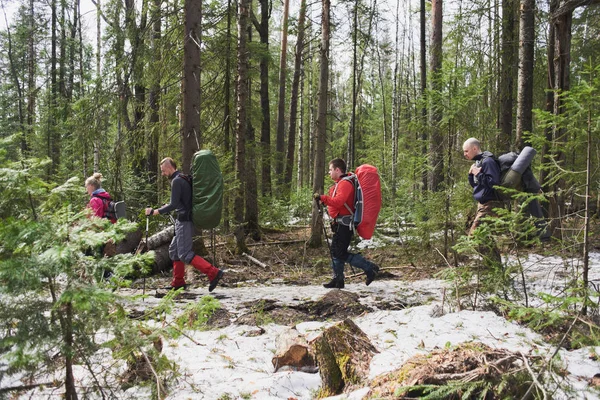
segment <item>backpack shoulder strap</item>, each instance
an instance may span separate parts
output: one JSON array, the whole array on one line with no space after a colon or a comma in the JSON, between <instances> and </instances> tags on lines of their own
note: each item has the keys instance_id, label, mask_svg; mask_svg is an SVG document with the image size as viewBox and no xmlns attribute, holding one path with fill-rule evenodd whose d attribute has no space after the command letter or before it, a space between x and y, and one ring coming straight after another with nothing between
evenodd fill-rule
<instances>
[{"instance_id":1,"label":"backpack shoulder strap","mask_svg":"<svg viewBox=\"0 0 600 400\"><path fill-rule=\"evenodd\" d=\"M193 180L191 175L187 174L180 173L178 176L182 178L184 180L189 184L192 185Z\"/></svg>"},{"instance_id":2,"label":"backpack shoulder strap","mask_svg":"<svg viewBox=\"0 0 600 400\"><path fill-rule=\"evenodd\" d=\"M112 200L113 199L109 196L108 198L101 196L97 194L93 194L92 197L97 198L98 198L102 201L103 205L104 216L105 218L109 218L109 204Z\"/></svg>"},{"instance_id":3,"label":"backpack shoulder strap","mask_svg":"<svg viewBox=\"0 0 600 400\"><path fill-rule=\"evenodd\" d=\"M336 185L333 195L335 195L335 193L337 189L337 185L343 181L347 181L351 183L353 186L355 191L356 191L356 187L358 183L358 179L357 181L356 176L354 173L350 173L352 174L347 175L340 179L340 180ZM355 215L351 208L347 203L344 203L344 205L351 215ZM356 192L355 195L356 197Z\"/></svg>"}]
</instances>

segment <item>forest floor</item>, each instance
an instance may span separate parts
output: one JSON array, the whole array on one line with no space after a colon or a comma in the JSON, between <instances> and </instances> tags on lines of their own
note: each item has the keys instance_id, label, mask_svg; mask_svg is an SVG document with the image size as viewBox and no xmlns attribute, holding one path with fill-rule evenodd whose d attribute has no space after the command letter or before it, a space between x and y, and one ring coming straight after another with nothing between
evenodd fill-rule
<instances>
[{"instance_id":1,"label":"forest floor","mask_svg":"<svg viewBox=\"0 0 600 400\"><path fill-rule=\"evenodd\" d=\"M342 394L330 399L399 399L397 390L402 380L414 385L438 380L440 376L453 376L464 382L497 382L510 374L525 374L525 381L535 381L525 367L546 365L547 371L535 378L543 382L533 390L539 398L545 394L555 399L599 399L600 347L588 346L572 349L567 345L556 347L557 340L564 332L564 327L556 326L539 333L509 319L497 309L486 307L486 302L480 298L476 307L468 306L473 297L465 296L459 305L453 293L453 284L439 275L456 256L443 257L443 249L417 247L405 236L388 233L370 241L362 241L351 251L360 252L381 267L378 278L367 288L363 272L346 267L346 287L342 290L322 288L322 284L330 279L331 271L327 246L314 250L304 246L310 232L308 227L291 227L283 231L272 230L265 233L261 242L249 242L249 255L235 255L233 237L216 236L216 244L206 257L216 256L216 265L226 272L218 287L209 294L207 278L187 266L186 277L189 287L174 298L174 306L166 322L179 316L188 305L197 303L206 296L219 300L220 307L201 330L189 330L178 338L165 339L161 352L175 363L177 373L166 382L167 399L192 399L225 400L240 399L273 400L277 399L304 400L317 398L323 383L319 373L292 369L275 370L272 361L279 337L293 328L310 341L341 320L350 319L363 331L377 351L370 362L368 379L358 384L346 384ZM521 250L518 262L522 264L530 305L543 305L538 293L561 295L581 270L581 259L575 256L558 256L558 250L552 243ZM145 314L146 310L159 304L171 279L169 272L133 282L132 287L119 289L131 317ZM123 378L115 378L107 385L123 388L115 392L116 398L152 398L152 390L140 381L123 387ZM600 280L600 234L593 236L590 259L590 281ZM112 376L126 376L127 365L116 363L108 352L98 368L104 372L107 365L119 371ZM60 387L22 394L24 398L52 398L62 392ZM77 384L85 388L92 380L84 367L76 368ZM476 261L462 257L458 260L462 265ZM514 255L505 260L514 264ZM553 354L559 355L552 367ZM516 291L523 282L515 282Z\"/></svg>"},{"instance_id":2,"label":"forest floor","mask_svg":"<svg viewBox=\"0 0 600 400\"><path fill-rule=\"evenodd\" d=\"M564 332L563 328L549 329L541 336L522 325L510 321L496 309L485 308L483 299L476 308L457 305L449 283L438 276L456 256L443 257L441 249L410 248L409 241L397 236L380 236L375 240L361 242L352 252L360 252L381 267L380 274L368 288L364 283L364 273L346 266L346 289L329 291L321 286L330 279L331 271L327 247L312 250L304 245L310 233L307 227L265 233L261 242L249 242L249 255L234 255L232 238L216 237L216 264L227 272L212 295L222 306L207 322L206 331L193 337L209 346L218 357L189 343L172 345L164 351L188 371L186 380L173 387L170 398L241 399L307 399L316 397L321 383L319 375L296 371L275 372L270 364L277 336L292 326L310 339L338 320L353 319L381 352L371 362L370 382L367 387L348 385L339 399L399 398L395 393L404 363L422 364L412 374L412 384L427 382L448 371L458 371L470 362L469 379L496 380L507 371L486 364L495 358L502 360L526 357L550 359L556 347L549 341ZM581 265L579 258L558 257L551 244L520 250L520 256L526 278L530 305L542 304L536 293L561 294ZM546 389L555 398L600 398L596 377L600 373L599 348L589 347L569 351L564 344L559 354L563 361L561 383L551 377ZM208 295L206 278L187 266L188 289L175 299L183 306ZM170 277L166 274L147 279L147 294L159 298L166 293L159 288L169 285ZM590 279L600 279L600 237L593 236ZM458 346L451 355L442 353L449 346ZM140 284L138 280L130 290L139 295ZM414 361L424 355L431 355L430 362ZM482 345L474 350L468 343L478 343ZM202 354L190 358L188 351ZM465 257L457 259L460 263L469 262ZM223 373L223 367L234 370ZM476 359L487 360L478 365ZM236 345L226 344L231 339Z\"/></svg>"}]
</instances>

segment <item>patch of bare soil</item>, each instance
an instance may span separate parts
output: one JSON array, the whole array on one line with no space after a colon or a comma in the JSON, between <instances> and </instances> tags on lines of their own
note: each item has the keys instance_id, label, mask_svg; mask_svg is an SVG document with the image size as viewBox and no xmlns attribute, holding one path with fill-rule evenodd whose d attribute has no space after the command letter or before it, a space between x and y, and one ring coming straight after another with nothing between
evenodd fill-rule
<instances>
[{"instance_id":1,"label":"patch of bare soil","mask_svg":"<svg viewBox=\"0 0 600 400\"><path fill-rule=\"evenodd\" d=\"M306 243L310 236L310 229L306 227L291 227L284 231L271 231L263 233L261 241L254 241L248 237L247 245L249 250L247 255L235 255L235 246L232 236L217 236L214 252L207 241L207 253L203 256L212 261L214 257L218 267L228 271L219 285L228 286L239 286L248 283L263 283L276 280L284 284L295 285L318 284L326 282L331 277L331 260L326 243L317 249L309 248ZM363 255L380 266L379 280L391 279L416 280L430 278L438 269L433 262L425 261L418 264L408 258L408 252L397 244L391 244L375 249L359 250ZM364 281L363 272L346 266L347 282ZM196 273L188 283L194 284L193 278L203 279ZM205 283L198 281L199 286ZM356 248L353 252L359 252Z\"/></svg>"},{"instance_id":2,"label":"patch of bare soil","mask_svg":"<svg viewBox=\"0 0 600 400\"><path fill-rule=\"evenodd\" d=\"M294 307L296 309L304 312L309 315L315 320L322 321L333 318L340 320L355 317L373 310L363 305L359 302L359 296L355 293L350 292L343 290L330 290L325 296L317 301L312 301L306 302Z\"/></svg>"},{"instance_id":3,"label":"patch of bare soil","mask_svg":"<svg viewBox=\"0 0 600 400\"><path fill-rule=\"evenodd\" d=\"M458 399L468 391L472 391L470 398L520 398L527 391L532 381L525 364L532 365L535 358L501 349L493 349L481 343L466 343L452 349L438 350L426 355L417 355L408 360L401 368L382 377L378 377L372 382L369 398L386 399L411 399L420 398L433 392L444 393L443 397L449 399Z\"/></svg>"}]
</instances>

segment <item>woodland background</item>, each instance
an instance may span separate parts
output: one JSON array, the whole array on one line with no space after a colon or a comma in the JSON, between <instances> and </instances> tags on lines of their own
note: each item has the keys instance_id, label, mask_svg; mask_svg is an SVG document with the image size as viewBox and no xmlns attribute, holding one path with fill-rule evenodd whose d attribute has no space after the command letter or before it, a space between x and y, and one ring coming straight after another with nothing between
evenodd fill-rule
<instances>
[{"instance_id":1,"label":"woodland background","mask_svg":"<svg viewBox=\"0 0 600 400\"><path fill-rule=\"evenodd\" d=\"M92 1L93 6L83 19L80 0L29 1L11 2L12 18L7 18L8 3L3 2L5 24L0 37L1 55L0 136L15 137L6 154L6 163L30 159L47 160L38 175L45 182L60 183L73 176L83 179L98 170L106 176L105 187L116 199L125 199L134 214L147 205L159 205L168 198L168 184L159 174L159 159L172 155L187 173L193 153L201 147L215 151L226 175L227 189L224 229L235 231L238 248L244 250L244 232L259 240L261 224L272 222L274 211L290 213L288 206L308 201L307 193L324 190L327 160L337 157L346 158L350 169L367 162L379 167L384 184L384 206L395 220L421 213L443 226L457 213L451 207L466 208L466 164L462 161L461 144L472 135L483 141L484 148L498 154L530 144L538 150L536 173L549 200L549 216L555 229L568 212L565 205L580 201L586 188L598 194L598 64L598 1L515 1L351 2L291 4L278 2L122 1ZM24 212L16 203L2 212L10 215ZM312 243L319 244L322 230L315 226ZM83 26L82 21L93 22L95 12L96 26ZM586 169L592 175L586 187Z\"/></svg>"},{"instance_id":2,"label":"woodland background","mask_svg":"<svg viewBox=\"0 0 600 400\"><path fill-rule=\"evenodd\" d=\"M101 346L110 346L114 357L137 361L155 338L127 318L122 304L101 280L103 270L111 269L120 277L146 274L152 261L150 253L97 259L89 251L144 226L143 208L168 202L170 185L159 173L159 161L168 155L176 159L184 172L189 172L192 155L199 149L211 149L220 161L226 184L224 217L217 233L233 243L234 253L247 252L247 241L260 242L272 227L285 230L290 221L310 219L308 245L323 246L323 219L310 194L326 190L327 161L338 156L347 160L350 170L365 162L379 167L384 194L378 230L402 231L404 240L395 251L408 259L444 266L461 264L460 252L475 253L491 234L502 239L503 250L518 253L519 245L536 245L535 228L525 224L518 206L501 215L494 229L466 240L463 229L474 204L467 178L469 163L462 158L462 142L473 135L483 141L484 149L499 154L531 145L539 152L533 167L544 193L525 195L542 200L553 235L551 252L565 256L583 256L583 276L578 269L558 309L584 316L589 306L597 311L597 288L587 277L591 222L600 208L600 160L599 99L600 9L598 0L366 1L309 2L231 1L92 0L2 1L0 35L0 271L3 332L0 351L10 362L10 371L35 371L39 365L53 367L57 348L64 362L66 398L78 398L73 376L74 362L91 358ZM86 219L81 211L88 200L82 182L96 170L105 175L104 186L115 199L127 201L130 222L111 224ZM520 270L500 268L484 291L500 294ZM447 276L470 290L473 270L454 270ZM116 336L107 343L95 343L93 333L108 330ZM596 341L596 325L587 322L585 336ZM556 325L555 316L523 313ZM160 230L166 221L154 220L151 231ZM165 305L156 313L168 313Z\"/></svg>"}]
</instances>

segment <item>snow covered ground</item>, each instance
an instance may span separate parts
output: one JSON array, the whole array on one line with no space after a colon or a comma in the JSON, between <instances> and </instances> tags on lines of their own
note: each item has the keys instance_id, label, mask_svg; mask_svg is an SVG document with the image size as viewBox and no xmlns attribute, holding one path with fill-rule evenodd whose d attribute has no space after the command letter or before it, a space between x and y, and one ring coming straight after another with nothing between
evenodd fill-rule
<instances>
[{"instance_id":1,"label":"snow covered ground","mask_svg":"<svg viewBox=\"0 0 600 400\"><path fill-rule=\"evenodd\" d=\"M491 312L471 311L450 312L446 306L442 312L442 294L446 283L440 280L431 279L414 282L377 280L367 288L362 282L347 284L345 290L358 294L362 303L373 304L374 299L384 299L419 305L401 310L377 310L352 319L366 333L379 352L371 361L370 378L395 370L415 354L427 354L433 350L472 341L481 342L491 347L536 354L548 358L554 353L555 348L545 343L541 337L529 329L508 321ZM225 328L208 331L193 331L175 341L165 341L163 352L179 365L181 374L176 381L170 382L168 399L313 399L322 382L318 373L314 374L287 370L275 372L271 360L276 349L276 336L289 327L275 324L263 325L264 333L255 335L258 327L234 324ZM242 303L272 300L281 305L295 305L322 297L329 291L319 286L286 286L274 280L272 284L250 287L228 288L220 287L213 293L225 309L238 316L248 311ZM600 348L589 348L573 351L559 350L560 361L569 374L561 385L571 389L557 394L554 398L569 398L591 399L600 398L598 390L588 385L589 380L600 371L600 363L590 358L591 353L600 353ZM568 279L572 279L575 260L564 262L561 258L530 255L522 260L531 292L558 292ZM311 338L336 321L324 322L306 322L296 325L297 331ZM590 280L600 278L600 254L596 253L591 256ZM122 397L149 398L150 392L131 387ZM349 394L333 397L337 399L362 399L369 388L365 388ZM51 398L43 391L31 398ZM207 294L206 289L192 289L192 293ZM159 299L147 298L144 304L151 305Z\"/></svg>"}]
</instances>

